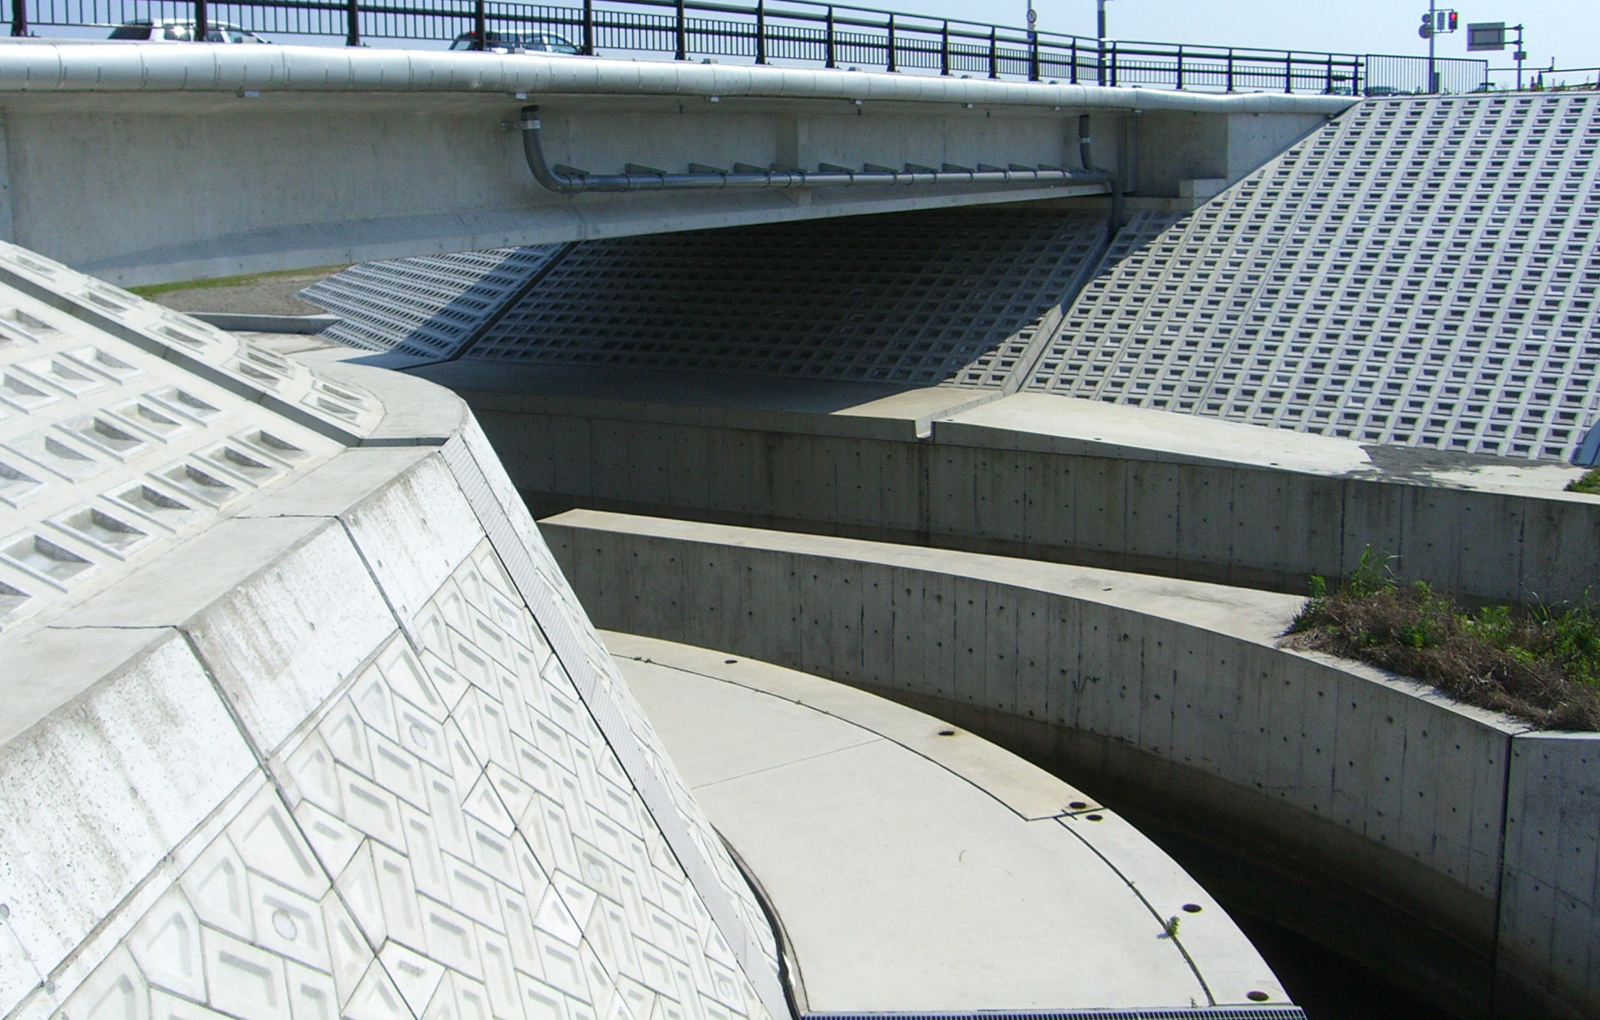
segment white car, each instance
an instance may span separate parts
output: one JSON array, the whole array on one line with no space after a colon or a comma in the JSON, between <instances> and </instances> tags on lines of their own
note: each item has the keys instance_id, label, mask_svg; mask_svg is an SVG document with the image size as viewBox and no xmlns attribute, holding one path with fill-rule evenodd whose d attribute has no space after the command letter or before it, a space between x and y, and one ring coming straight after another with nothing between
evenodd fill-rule
<instances>
[{"instance_id":1,"label":"white car","mask_svg":"<svg viewBox=\"0 0 1600 1020\"><path fill-rule=\"evenodd\" d=\"M195 26L194 21L164 20L135 20L113 28L109 39L166 42L194 42ZM227 22L208 22L204 41L216 43L247 44L269 44L268 40L262 39L250 31Z\"/></svg>"}]
</instances>

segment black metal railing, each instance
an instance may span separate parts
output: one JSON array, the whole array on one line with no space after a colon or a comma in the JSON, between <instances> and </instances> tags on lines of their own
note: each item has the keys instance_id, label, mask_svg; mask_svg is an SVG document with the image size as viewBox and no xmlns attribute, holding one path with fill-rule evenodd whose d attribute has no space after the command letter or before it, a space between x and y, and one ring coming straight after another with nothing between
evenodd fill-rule
<instances>
[{"instance_id":1,"label":"black metal railing","mask_svg":"<svg viewBox=\"0 0 1600 1020\"><path fill-rule=\"evenodd\" d=\"M677 59L712 59L971 76L1227 92L1258 91L1360 94L1373 84L1381 91L1419 91L1426 74L1424 58L1183 45L1090 38L806 0L728 0L583 0L580 6L550 6L487 0L11 0L12 35L29 35L42 28L110 28L139 21L176 21L202 28L226 23L265 36L335 37L352 46L368 39L447 41L533 34L564 36L584 54L670 54ZM1470 91L1487 81L1486 61L1443 60L1446 91Z\"/></svg>"},{"instance_id":2,"label":"black metal railing","mask_svg":"<svg viewBox=\"0 0 1600 1020\"><path fill-rule=\"evenodd\" d=\"M1368 55L1366 59L1367 91L1372 94L1409 94L1427 92L1428 59L1420 57L1377 55ZM1467 93L1482 90L1488 83L1488 61L1457 58L1435 58L1435 71L1439 78L1439 91L1446 93Z\"/></svg>"},{"instance_id":3,"label":"black metal railing","mask_svg":"<svg viewBox=\"0 0 1600 1020\"><path fill-rule=\"evenodd\" d=\"M371 38L436 41L536 33L563 36L584 53L661 53L680 59L708 58L1075 83L1096 83L1223 91L1264 90L1286 92L1356 93L1362 88L1364 63L1360 55L1110 41L1103 46L1091 38L804 0L713 2L702 0L584 0L581 6L546 6L486 0L416 0L412 2L344 0L11 0L12 35L29 35L42 28L112 27L139 21L177 21L199 28L228 24L262 35L338 37L351 46Z\"/></svg>"}]
</instances>

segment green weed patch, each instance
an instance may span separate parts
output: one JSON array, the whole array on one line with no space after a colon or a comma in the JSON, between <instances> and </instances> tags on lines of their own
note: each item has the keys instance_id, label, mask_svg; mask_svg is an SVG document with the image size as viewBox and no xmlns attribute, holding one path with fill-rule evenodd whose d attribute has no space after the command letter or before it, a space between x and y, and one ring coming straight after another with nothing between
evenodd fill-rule
<instances>
[{"instance_id":1,"label":"green weed patch","mask_svg":"<svg viewBox=\"0 0 1600 1020\"><path fill-rule=\"evenodd\" d=\"M1545 729L1600 731L1600 613L1590 601L1566 606L1492 606L1469 612L1448 594L1437 592L1424 582L1401 586L1388 569L1387 557L1367 549L1354 576L1333 590L1319 577L1312 577L1311 595L1290 628L1284 644L1365 661L1395 673L1425 681L1464 702L1514 715Z\"/></svg>"}]
</instances>

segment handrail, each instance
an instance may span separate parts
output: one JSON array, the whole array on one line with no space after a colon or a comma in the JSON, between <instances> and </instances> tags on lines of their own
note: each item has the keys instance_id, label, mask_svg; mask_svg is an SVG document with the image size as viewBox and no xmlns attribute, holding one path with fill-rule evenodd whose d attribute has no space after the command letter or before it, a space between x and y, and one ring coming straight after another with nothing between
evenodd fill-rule
<instances>
[{"instance_id":1,"label":"handrail","mask_svg":"<svg viewBox=\"0 0 1600 1020\"><path fill-rule=\"evenodd\" d=\"M571 0L572 6L525 3L518 0L11 0L12 35L26 35L41 27L112 27L142 19L233 24L258 33L333 37L351 45L375 38L449 41L464 37L482 45L496 34L536 33L564 36L583 54L660 53L678 59L742 60L760 64L815 64L896 72L1129 85L1187 90L1307 92L1360 94L1368 84L1369 64L1381 60L1397 82L1410 79L1416 58L1118 40L1106 40L954 18L927 16L822 0ZM1486 81L1486 61L1462 61L1462 91L1475 87L1475 64Z\"/></svg>"}]
</instances>

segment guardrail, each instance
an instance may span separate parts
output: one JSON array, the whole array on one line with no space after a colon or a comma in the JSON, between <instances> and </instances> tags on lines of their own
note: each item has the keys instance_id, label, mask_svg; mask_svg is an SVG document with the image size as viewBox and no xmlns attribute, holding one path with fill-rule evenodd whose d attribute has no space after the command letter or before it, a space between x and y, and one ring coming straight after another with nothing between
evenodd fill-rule
<instances>
[{"instance_id":1,"label":"guardrail","mask_svg":"<svg viewBox=\"0 0 1600 1020\"><path fill-rule=\"evenodd\" d=\"M225 23L257 33L341 37L350 46L372 38L445 41L531 34L561 35L582 53L623 52L669 53L676 59L712 58L961 75L1225 91L1256 90L1357 94L1362 88L1363 59L1361 55L1099 40L955 19L934 18L855 6L795 0L721 3L704 0L622 0L569 7L476 0L425 0L387 3L364 0L251 0L242 3L199 0L11 0L11 35L25 35L39 27L112 27L137 21L178 21L203 29Z\"/></svg>"},{"instance_id":2,"label":"guardrail","mask_svg":"<svg viewBox=\"0 0 1600 1020\"><path fill-rule=\"evenodd\" d=\"M173 21L193 26L198 37L221 23L268 35L343 37L346 46L377 38L426 41L484 40L533 34L562 36L584 54L660 53L682 60L702 58L926 73L1191 90L1309 92L1350 95L1423 91L1425 58L1108 40L804 0L717 2L707 0L584 0L581 6L538 5L491 0L106 0L10 0L12 36L28 35L36 28L110 28L139 21ZM1438 61L1446 91L1470 92L1487 82L1487 61L1447 59Z\"/></svg>"}]
</instances>

